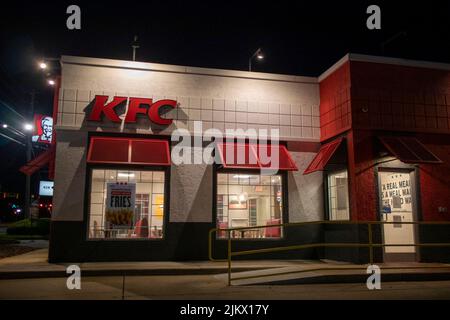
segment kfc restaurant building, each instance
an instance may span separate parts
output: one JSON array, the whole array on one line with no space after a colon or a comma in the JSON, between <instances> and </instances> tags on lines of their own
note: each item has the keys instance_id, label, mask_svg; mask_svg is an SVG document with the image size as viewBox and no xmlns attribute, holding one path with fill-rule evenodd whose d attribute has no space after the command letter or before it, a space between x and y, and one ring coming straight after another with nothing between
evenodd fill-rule
<instances>
[{"instance_id":1,"label":"kfc restaurant building","mask_svg":"<svg viewBox=\"0 0 450 320\"><path fill-rule=\"evenodd\" d=\"M267 226L281 223L329 220L350 221L385 220L397 223L374 229L374 239L388 243L443 242L450 240L449 226L413 226L400 223L404 221L450 221L450 69L448 65L349 54L319 77L306 77L188 67L103 59L63 56L61 78L55 99L56 145L54 204L49 256L50 262L89 261L202 260L208 259L208 231L213 228ZM235 249L263 248L304 243L335 242L367 242L367 231L362 226L339 224L280 228L276 227L233 232ZM376 260L442 261L450 258L448 248L420 250L414 247L391 247L376 252ZM367 261L367 249L314 249L260 256L255 258L324 258L361 262ZM216 162L197 161L210 152L213 128L229 137L226 130L279 130L279 144L254 139L216 141L214 153ZM182 132L189 135L181 141L193 146L192 152L180 164L177 148L181 142L173 137ZM226 235L219 232L213 240L216 258L224 255ZM268 173L264 153L279 155L279 159ZM243 163L227 156L231 150L245 155Z\"/></svg>"}]
</instances>

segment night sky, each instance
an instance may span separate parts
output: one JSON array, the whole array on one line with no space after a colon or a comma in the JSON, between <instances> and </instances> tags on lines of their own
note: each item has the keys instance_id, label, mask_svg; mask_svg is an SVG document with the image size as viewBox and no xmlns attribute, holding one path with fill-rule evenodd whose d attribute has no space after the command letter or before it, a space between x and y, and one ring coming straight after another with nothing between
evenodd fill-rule
<instances>
[{"instance_id":1,"label":"night sky","mask_svg":"<svg viewBox=\"0 0 450 320\"><path fill-rule=\"evenodd\" d=\"M450 1L285 1L253 1L249 2L219 1L198 2L190 1L171 2L133 1L129 0L116 3L112 1L26 1L2 2L0 12L0 123L8 123L20 129L24 121L9 108L13 109L25 117L29 116L30 90L36 89L36 112L51 114L52 104L52 89L46 85L45 76L35 67L40 57L58 57L64 54L119 59L131 59L131 44L134 35L138 35L140 47L137 54L137 61L216 68L243 70L248 69L248 58L258 47L262 48L266 57L264 61L253 64L254 71L311 76L317 76L348 52L388 56L450 63ZM25 163L25 149L20 145L0 137L0 191L23 191L24 176L16 170ZM366 7L374 3L381 7L382 30L368 30L366 26ZM66 29L66 7L75 3L81 7L81 30L73 31ZM396 35L400 35L383 48L381 44ZM40 176L46 179L44 171ZM39 175L32 180L39 181Z\"/></svg>"}]
</instances>

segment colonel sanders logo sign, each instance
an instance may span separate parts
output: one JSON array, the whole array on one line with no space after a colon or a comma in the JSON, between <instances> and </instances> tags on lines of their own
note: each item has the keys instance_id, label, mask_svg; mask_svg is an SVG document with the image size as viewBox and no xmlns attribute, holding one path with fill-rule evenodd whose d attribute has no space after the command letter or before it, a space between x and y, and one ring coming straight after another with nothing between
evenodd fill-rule
<instances>
[{"instance_id":1,"label":"colonel sanders logo sign","mask_svg":"<svg viewBox=\"0 0 450 320\"><path fill-rule=\"evenodd\" d=\"M52 143L53 125L53 118L48 116L40 115L35 115L35 135L32 136L32 141L35 142L50 144Z\"/></svg>"}]
</instances>

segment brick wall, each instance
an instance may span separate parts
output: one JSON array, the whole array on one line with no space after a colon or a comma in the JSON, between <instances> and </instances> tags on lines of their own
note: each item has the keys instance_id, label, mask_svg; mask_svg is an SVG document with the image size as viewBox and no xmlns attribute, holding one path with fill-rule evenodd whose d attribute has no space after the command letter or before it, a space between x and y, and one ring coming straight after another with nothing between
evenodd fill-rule
<instances>
[{"instance_id":1,"label":"brick wall","mask_svg":"<svg viewBox=\"0 0 450 320\"><path fill-rule=\"evenodd\" d=\"M320 82L320 115L321 141L326 140L351 128L350 76L350 64L347 62L340 67L326 78Z\"/></svg>"},{"instance_id":2,"label":"brick wall","mask_svg":"<svg viewBox=\"0 0 450 320\"><path fill-rule=\"evenodd\" d=\"M419 138L430 150L444 162L443 164L433 165L420 165L421 207L423 219L431 221L445 220L450 221L450 191L450 140L448 136L442 135L421 135ZM437 208L442 207L447 208L447 212L439 212Z\"/></svg>"},{"instance_id":3,"label":"brick wall","mask_svg":"<svg viewBox=\"0 0 450 320\"><path fill-rule=\"evenodd\" d=\"M320 107L321 141L327 140L347 131L348 161L351 212L352 220L377 220L377 193L375 172L376 168L377 150L376 136L383 130L391 134L396 131L408 133L414 132L422 142L445 163L440 165L419 165L419 171L421 212L423 220L450 220L450 212L439 212L438 207L450 209L450 126L450 71L367 62L351 61L345 63L320 82Z\"/></svg>"},{"instance_id":4,"label":"brick wall","mask_svg":"<svg viewBox=\"0 0 450 320\"><path fill-rule=\"evenodd\" d=\"M352 131L353 139L348 143L348 147L353 149L354 156L349 155L349 172L351 187L351 193L350 197L351 207L351 219L363 221L373 220L377 220L377 194L374 163L375 155L376 151L372 132L362 131Z\"/></svg>"},{"instance_id":5,"label":"brick wall","mask_svg":"<svg viewBox=\"0 0 450 320\"><path fill-rule=\"evenodd\" d=\"M351 98L353 125L352 129L371 129L423 133L418 138L445 163L441 165L420 165L420 201L423 220L450 220L449 213L438 213L438 207L450 208L450 149L448 136L430 133L450 133L450 71L374 63L357 62L353 61L351 65ZM375 155L373 151L373 144L368 137L368 133L358 130L356 136L356 142L355 165L356 166L355 189L358 211L358 219L367 219L376 217L375 179L373 169L362 171L370 162L370 157Z\"/></svg>"},{"instance_id":6,"label":"brick wall","mask_svg":"<svg viewBox=\"0 0 450 320\"><path fill-rule=\"evenodd\" d=\"M350 181L350 192L351 214L352 220L377 220L378 195L377 184L375 172L377 165L375 164L380 146L376 142L377 131L365 130L351 130L348 136L353 138L348 140L349 156L349 162L348 166ZM419 196L418 200L420 205L421 219L425 221L450 221L450 140L447 135L427 134L418 134L417 138L444 163L441 164L419 165ZM447 212L439 212L439 207L443 208L447 208ZM401 165L396 164L391 168L401 168ZM409 169L414 169L410 165Z\"/></svg>"},{"instance_id":7,"label":"brick wall","mask_svg":"<svg viewBox=\"0 0 450 320\"><path fill-rule=\"evenodd\" d=\"M357 128L422 132L450 133L450 71L442 70L435 70L423 68L384 64L351 61L352 107L353 127Z\"/></svg>"}]
</instances>

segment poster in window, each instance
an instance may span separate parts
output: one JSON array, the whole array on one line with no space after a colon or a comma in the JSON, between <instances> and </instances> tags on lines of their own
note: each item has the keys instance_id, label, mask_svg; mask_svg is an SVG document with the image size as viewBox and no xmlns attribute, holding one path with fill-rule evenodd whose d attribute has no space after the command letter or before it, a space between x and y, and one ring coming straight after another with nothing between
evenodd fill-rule
<instances>
[{"instance_id":1,"label":"poster in window","mask_svg":"<svg viewBox=\"0 0 450 320\"><path fill-rule=\"evenodd\" d=\"M390 174L385 174L381 175L380 184L380 195L382 203L382 213L406 212L410 212L412 209L411 184L410 177L408 173L392 173Z\"/></svg>"},{"instance_id":2,"label":"poster in window","mask_svg":"<svg viewBox=\"0 0 450 320\"><path fill-rule=\"evenodd\" d=\"M163 215L164 203L164 195L156 195L154 201L154 205L156 205L154 213L155 217L156 216L162 217Z\"/></svg>"},{"instance_id":3,"label":"poster in window","mask_svg":"<svg viewBox=\"0 0 450 320\"><path fill-rule=\"evenodd\" d=\"M392 211L389 201L385 201L383 204L382 209L382 213L387 214L391 214L392 212Z\"/></svg>"},{"instance_id":4,"label":"poster in window","mask_svg":"<svg viewBox=\"0 0 450 320\"><path fill-rule=\"evenodd\" d=\"M135 205L136 191L136 183L107 183L107 188L106 211L105 215L106 219L106 222L113 226L131 226L132 223Z\"/></svg>"}]
</instances>

